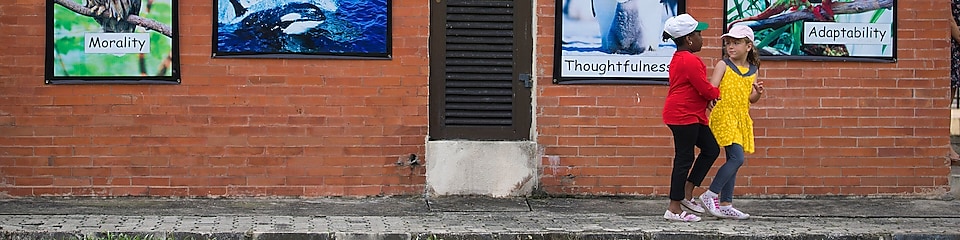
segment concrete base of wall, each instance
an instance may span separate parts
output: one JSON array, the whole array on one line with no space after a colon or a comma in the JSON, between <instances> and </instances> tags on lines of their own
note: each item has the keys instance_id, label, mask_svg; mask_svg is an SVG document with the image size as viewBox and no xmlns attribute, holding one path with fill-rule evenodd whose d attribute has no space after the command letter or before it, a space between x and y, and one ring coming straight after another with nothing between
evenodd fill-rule
<instances>
[{"instance_id":1,"label":"concrete base of wall","mask_svg":"<svg viewBox=\"0 0 960 240\"><path fill-rule=\"evenodd\" d=\"M954 136L956 135L960 135L960 109L951 109L950 134Z\"/></svg>"},{"instance_id":2,"label":"concrete base of wall","mask_svg":"<svg viewBox=\"0 0 960 240\"><path fill-rule=\"evenodd\" d=\"M450 195L479 195L497 197L528 196L539 183L538 171L540 163L537 145L533 142L466 141L429 141L426 146L426 181L427 193L435 196Z\"/></svg>"},{"instance_id":3,"label":"concrete base of wall","mask_svg":"<svg viewBox=\"0 0 960 240\"><path fill-rule=\"evenodd\" d=\"M950 132L951 138L951 144L954 151L960 152L960 137L957 136L960 135L960 109L955 109L951 108ZM960 198L960 166L955 162L951 162L951 173L949 179L951 189L950 193L956 198Z\"/></svg>"},{"instance_id":4,"label":"concrete base of wall","mask_svg":"<svg viewBox=\"0 0 960 240\"><path fill-rule=\"evenodd\" d=\"M949 178L951 190L950 192L955 198L960 199L960 166L951 166L951 174Z\"/></svg>"}]
</instances>

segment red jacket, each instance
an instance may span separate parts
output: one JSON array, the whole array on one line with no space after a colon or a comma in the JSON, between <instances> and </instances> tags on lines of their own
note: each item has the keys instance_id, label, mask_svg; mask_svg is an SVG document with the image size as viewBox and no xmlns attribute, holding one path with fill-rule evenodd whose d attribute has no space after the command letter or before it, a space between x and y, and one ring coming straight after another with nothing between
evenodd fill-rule
<instances>
[{"instance_id":1,"label":"red jacket","mask_svg":"<svg viewBox=\"0 0 960 240\"><path fill-rule=\"evenodd\" d=\"M668 125L687 125L697 123L707 125L709 124L706 112L707 104L711 101L719 98L720 92L718 88L714 86L708 81L706 73L706 68L702 60L697 56L687 51L675 51L669 67L669 89L662 114L664 123Z\"/></svg>"}]
</instances>

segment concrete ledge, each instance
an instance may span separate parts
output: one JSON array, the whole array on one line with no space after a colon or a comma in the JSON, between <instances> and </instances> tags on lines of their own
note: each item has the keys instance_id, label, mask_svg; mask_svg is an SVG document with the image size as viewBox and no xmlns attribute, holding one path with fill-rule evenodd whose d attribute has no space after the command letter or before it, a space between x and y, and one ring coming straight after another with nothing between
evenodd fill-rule
<instances>
[{"instance_id":1,"label":"concrete ledge","mask_svg":"<svg viewBox=\"0 0 960 240\"><path fill-rule=\"evenodd\" d=\"M449 195L478 195L498 197L519 196L529 196L535 187L539 185L539 155L536 143L527 141L521 142L489 141L429 141L426 146L426 180L427 190L429 194L440 196Z\"/></svg>"},{"instance_id":2,"label":"concrete ledge","mask_svg":"<svg viewBox=\"0 0 960 240\"><path fill-rule=\"evenodd\" d=\"M951 109L950 130L950 135L960 135L960 109Z\"/></svg>"},{"instance_id":3,"label":"concrete ledge","mask_svg":"<svg viewBox=\"0 0 960 240\"><path fill-rule=\"evenodd\" d=\"M903 233L881 234L855 234L847 235L795 233L787 235L767 234L749 235L716 233L711 231L683 233L663 232L588 233L570 233L554 232L532 233L356 233L199 233L177 232L173 233L151 232L103 233L88 233L84 234L61 232L34 233L30 232L6 232L0 231L0 239L11 240L74 240L93 239L121 235L135 239L154 240L179 239L188 240L445 240L496 240L500 239L547 240L607 240L611 239L624 240L763 240L771 239L786 240L856 239L861 240L924 240L928 239L947 240L953 240L960 239L960 234L944 233Z\"/></svg>"},{"instance_id":4,"label":"concrete ledge","mask_svg":"<svg viewBox=\"0 0 960 240\"><path fill-rule=\"evenodd\" d=\"M951 189L950 192L955 198L960 199L960 167L956 166L952 166L951 169L951 173L948 180L950 184Z\"/></svg>"}]
</instances>

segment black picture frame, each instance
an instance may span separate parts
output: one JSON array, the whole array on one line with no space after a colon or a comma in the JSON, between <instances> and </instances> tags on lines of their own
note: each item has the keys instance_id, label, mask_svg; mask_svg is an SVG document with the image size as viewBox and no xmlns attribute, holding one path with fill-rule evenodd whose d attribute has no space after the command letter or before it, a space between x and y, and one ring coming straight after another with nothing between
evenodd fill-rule
<instances>
[{"instance_id":1,"label":"black picture frame","mask_svg":"<svg viewBox=\"0 0 960 240\"><path fill-rule=\"evenodd\" d=\"M666 19L686 12L686 0L634 0L621 3L616 0L557 0L554 69L553 83L565 85L570 84L619 85L667 85L669 63L676 48L672 40L662 40L663 24ZM617 14L621 16L638 17L640 23L630 29L641 29L636 31L624 30L631 26L622 22L624 18L617 19ZM612 43L632 37L637 46L624 46Z\"/></svg>"},{"instance_id":2,"label":"black picture frame","mask_svg":"<svg viewBox=\"0 0 960 240\"><path fill-rule=\"evenodd\" d=\"M124 6L111 6L109 1L103 1L105 5L94 5L99 1L61 0L51 0L46 6L46 23L45 84L180 84L179 38L178 31L178 0L123 0ZM94 10L101 7L104 9L99 16Z\"/></svg>"},{"instance_id":3,"label":"black picture frame","mask_svg":"<svg viewBox=\"0 0 960 240\"><path fill-rule=\"evenodd\" d=\"M392 0L368 0L346 1L320 0L214 0L212 58L282 58L305 59L392 59Z\"/></svg>"},{"instance_id":4,"label":"black picture frame","mask_svg":"<svg viewBox=\"0 0 960 240\"><path fill-rule=\"evenodd\" d=\"M846 2L811 0L807 6L786 6L783 11L776 11L781 8L769 7L768 0L724 0L724 32L734 25L746 25L755 31L755 46L761 49L760 56L762 60L785 61L793 60L808 61L879 62L888 63L897 61L897 7L896 0L858 0ZM834 15L826 12L826 2ZM753 17L757 19L742 20Z\"/></svg>"}]
</instances>

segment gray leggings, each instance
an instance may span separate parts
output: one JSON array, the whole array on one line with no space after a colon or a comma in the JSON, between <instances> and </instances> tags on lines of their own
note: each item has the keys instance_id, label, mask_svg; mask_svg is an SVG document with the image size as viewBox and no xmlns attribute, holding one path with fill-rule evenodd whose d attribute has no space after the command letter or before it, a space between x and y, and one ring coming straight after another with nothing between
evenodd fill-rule
<instances>
[{"instance_id":1,"label":"gray leggings","mask_svg":"<svg viewBox=\"0 0 960 240\"><path fill-rule=\"evenodd\" d=\"M719 193L719 198L721 202L732 202L736 176L739 168L741 167L744 162L744 152L743 147L739 144L735 143L724 147L726 158L726 162L720 167L709 188L709 190L715 193Z\"/></svg>"}]
</instances>

